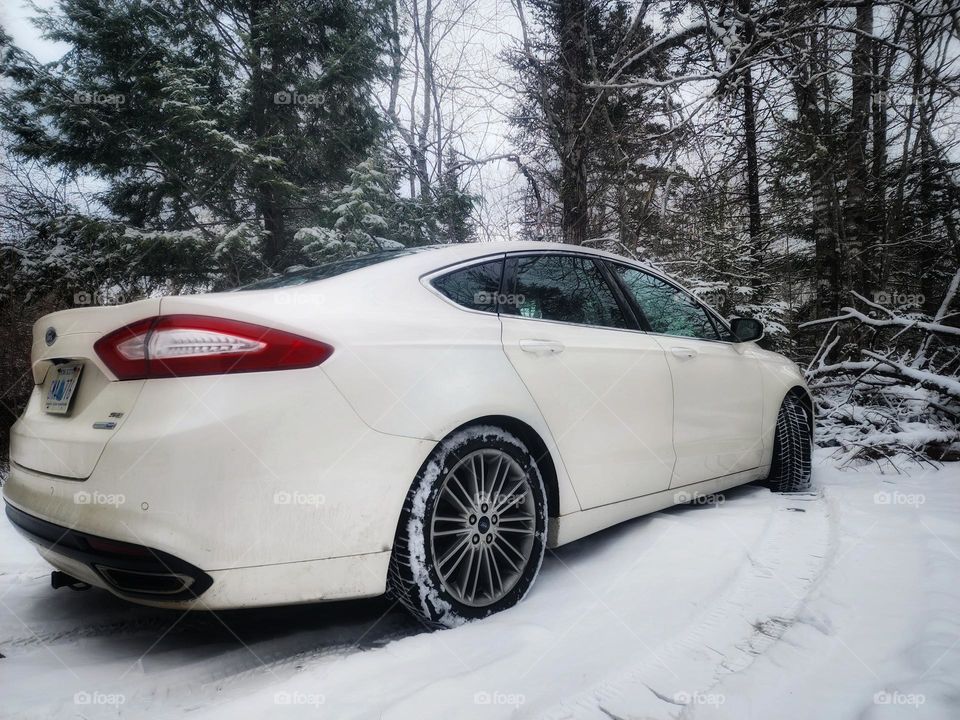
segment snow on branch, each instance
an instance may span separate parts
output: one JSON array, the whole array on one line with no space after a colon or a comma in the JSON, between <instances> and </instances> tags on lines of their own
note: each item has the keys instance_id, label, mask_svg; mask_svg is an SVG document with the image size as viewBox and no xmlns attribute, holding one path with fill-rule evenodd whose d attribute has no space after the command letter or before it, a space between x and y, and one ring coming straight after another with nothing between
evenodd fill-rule
<instances>
[{"instance_id":1,"label":"snow on branch","mask_svg":"<svg viewBox=\"0 0 960 720\"><path fill-rule=\"evenodd\" d=\"M854 296L871 307L885 314L887 317L879 318L871 317L852 307L842 307L840 315L806 322L800 325L801 329L812 326L845 321L856 321L862 324L878 328L899 327L906 329L915 329L933 333L951 335L960 337L960 327L955 327L936 322L929 322L906 316L898 315L888 308L873 302L854 292Z\"/></svg>"},{"instance_id":2,"label":"snow on branch","mask_svg":"<svg viewBox=\"0 0 960 720\"><path fill-rule=\"evenodd\" d=\"M960 400L960 381L931 372L912 368L903 363L894 361L877 353L867 350L862 350L863 355L891 368L902 377L913 380L922 385L930 386L947 393Z\"/></svg>"}]
</instances>

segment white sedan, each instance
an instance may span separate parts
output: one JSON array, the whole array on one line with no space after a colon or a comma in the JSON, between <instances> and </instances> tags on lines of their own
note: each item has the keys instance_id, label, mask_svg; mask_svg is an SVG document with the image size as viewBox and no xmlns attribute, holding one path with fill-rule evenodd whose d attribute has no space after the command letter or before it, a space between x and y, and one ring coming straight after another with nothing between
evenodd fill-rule
<instances>
[{"instance_id":1,"label":"white sedan","mask_svg":"<svg viewBox=\"0 0 960 720\"><path fill-rule=\"evenodd\" d=\"M32 356L35 391L11 435L11 473L3 489L7 515L55 568L54 585L97 586L136 603L211 610L391 594L433 626L451 626L513 606L531 589L545 551L636 516L764 478L777 491L804 490L809 484L813 404L795 363L755 344L763 329L752 319L725 321L672 280L647 267L608 253L552 243L459 244L379 253L286 274L232 292L154 298L119 306L72 309L42 317L34 328Z\"/></svg>"}]
</instances>

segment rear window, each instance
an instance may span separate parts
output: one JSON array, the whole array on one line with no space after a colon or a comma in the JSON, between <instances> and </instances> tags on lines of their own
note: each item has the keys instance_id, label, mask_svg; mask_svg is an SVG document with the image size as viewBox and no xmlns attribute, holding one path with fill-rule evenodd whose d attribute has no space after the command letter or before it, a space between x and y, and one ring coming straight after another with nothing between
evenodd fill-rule
<instances>
[{"instance_id":1,"label":"rear window","mask_svg":"<svg viewBox=\"0 0 960 720\"><path fill-rule=\"evenodd\" d=\"M237 290L252 290L290 287L326 279L411 254L424 248L406 248L395 250L386 250L320 265L257 281L247 285L237 288Z\"/></svg>"},{"instance_id":2,"label":"rear window","mask_svg":"<svg viewBox=\"0 0 960 720\"><path fill-rule=\"evenodd\" d=\"M470 266L450 273L433 280L432 284L437 290L455 303L468 309L496 313L497 311L503 265L504 259L500 259Z\"/></svg>"}]
</instances>

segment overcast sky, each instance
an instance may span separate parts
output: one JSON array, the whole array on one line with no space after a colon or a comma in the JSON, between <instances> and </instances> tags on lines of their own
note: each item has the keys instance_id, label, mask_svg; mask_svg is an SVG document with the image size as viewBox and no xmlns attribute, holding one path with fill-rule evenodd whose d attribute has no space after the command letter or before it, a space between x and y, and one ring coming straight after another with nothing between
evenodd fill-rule
<instances>
[{"instance_id":1,"label":"overcast sky","mask_svg":"<svg viewBox=\"0 0 960 720\"><path fill-rule=\"evenodd\" d=\"M0 6L0 22L6 31L13 39L15 44L29 52L43 62L48 62L58 59L68 48L68 44L51 42L42 38L37 28L30 22L30 18L35 15L35 11L25 2L21 0L5 0ZM48 8L55 5L55 0L36 0L36 5L42 8Z\"/></svg>"}]
</instances>

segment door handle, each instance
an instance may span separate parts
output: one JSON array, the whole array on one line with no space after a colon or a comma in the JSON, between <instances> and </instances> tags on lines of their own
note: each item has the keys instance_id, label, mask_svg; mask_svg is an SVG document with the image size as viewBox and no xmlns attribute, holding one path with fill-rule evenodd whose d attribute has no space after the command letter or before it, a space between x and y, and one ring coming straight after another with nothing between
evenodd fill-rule
<instances>
[{"instance_id":1,"label":"door handle","mask_svg":"<svg viewBox=\"0 0 960 720\"><path fill-rule=\"evenodd\" d=\"M693 348L682 346L672 347L670 352L676 357L682 359L690 359L698 355L698 351Z\"/></svg>"},{"instance_id":2,"label":"door handle","mask_svg":"<svg viewBox=\"0 0 960 720\"><path fill-rule=\"evenodd\" d=\"M564 350L565 346L561 343L556 341L533 339L523 339L519 341L519 346L522 351L538 355L549 355L558 354Z\"/></svg>"}]
</instances>

